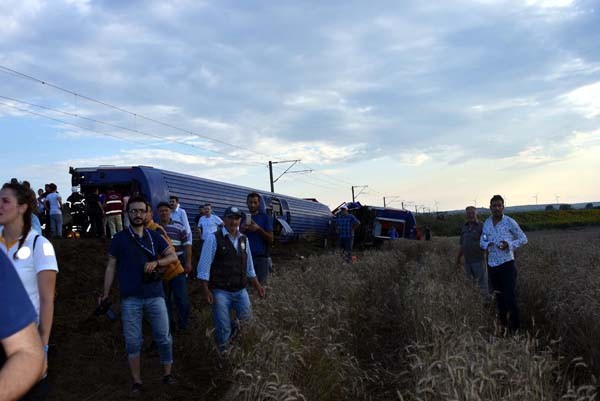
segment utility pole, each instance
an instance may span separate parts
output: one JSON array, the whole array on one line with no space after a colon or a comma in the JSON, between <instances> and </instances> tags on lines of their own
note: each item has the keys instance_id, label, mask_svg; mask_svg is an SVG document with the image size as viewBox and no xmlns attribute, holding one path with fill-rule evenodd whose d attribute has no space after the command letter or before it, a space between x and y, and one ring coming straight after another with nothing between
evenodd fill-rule
<instances>
[{"instance_id":1,"label":"utility pole","mask_svg":"<svg viewBox=\"0 0 600 401\"><path fill-rule=\"evenodd\" d=\"M368 185L364 185L360 186L352 186L352 202L354 203L356 198L367 188L368 188ZM356 188L360 188L360 192L359 193L355 195L355 191L353 190Z\"/></svg>"},{"instance_id":2,"label":"utility pole","mask_svg":"<svg viewBox=\"0 0 600 401\"><path fill-rule=\"evenodd\" d=\"M293 171L288 171L297 163L301 160L286 160L284 161L269 161L270 186L271 192L274 192L274 183L278 181L281 177L287 173L289 174L296 173L309 173L313 171L312 169ZM281 163L292 163L286 170L275 179L273 179L273 175L272 166L274 164L278 164Z\"/></svg>"},{"instance_id":3,"label":"utility pole","mask_svg":"<svg viewBox=\"0 0 600 401\"><path fill-rule=\"evenodd\" d=\"M383 204L384 208L388 206L387 205L398 201L402 197L398 196L389 196L385 197L384 195L383 200Z\"/></svg>"},{"instance_id":4,"label":"utility pole","mask_svg":"<svg viewBox=\"0 0 600 401\"><path fill-rule=\"evenodd\" d=\"M270 190L273 194L274 193L274 189L273 174L272 166L273 162L271 161L269 161L269 165L270 183Z\"/></svg>"}]
</instances>

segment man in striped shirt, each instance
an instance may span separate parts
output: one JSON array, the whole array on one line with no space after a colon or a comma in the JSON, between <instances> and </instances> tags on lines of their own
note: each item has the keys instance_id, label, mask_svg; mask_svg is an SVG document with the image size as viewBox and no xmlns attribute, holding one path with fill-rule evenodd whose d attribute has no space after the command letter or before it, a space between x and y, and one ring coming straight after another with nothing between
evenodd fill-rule
<instances>
[{"instance_id":1,"label":"man in striped shirt","mask_svg":"<svg viewBox=\"0 0 600 401\"><path fill-rule=\"evenodd\" d=\"M172 321L174 320L172 316L171 309L172 300L174 301L177 309L178 317L177 325L180 330L186 330L190 312L190 305L187 290L187 285L186 276L190 273L192 268L191 261L191 243L186 229L180 222L172 219L170 205L166 202L160 202L157 207L159 218L159 223L164 229L167 235L171 240L177 255L181 263L184 267L184 271L166 283L166 295L167 310Z\"/></svg>"}]
</instances>

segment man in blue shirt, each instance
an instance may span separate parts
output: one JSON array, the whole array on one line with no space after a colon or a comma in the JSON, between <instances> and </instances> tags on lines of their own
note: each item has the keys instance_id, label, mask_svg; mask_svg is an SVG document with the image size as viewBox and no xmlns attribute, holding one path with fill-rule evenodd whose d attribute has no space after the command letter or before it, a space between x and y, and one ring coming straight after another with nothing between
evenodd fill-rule
<instances>
[{"instance_id":1,"label":"man in blue shirt","mask_svg":"<svg viewBox=\"0 0 600 401\"><path fill-rule=\"evenodd\" d=\"M259 282L263 285L267 283L268 276L272 269L272 262L270 256L270 247L273 243L274 239L273 230L273 221L272 217L265 213L260 211L261 196L257 193L253 192L247 195L247 205L250 212L250 223L244 222L241 229L247 236L252 252L252 257L255 271Z\"/></svg>"},{"instance_id":2,"label":"man in blue shirt","mask_svg":"<svg viewBox=\"0 0 600 401\"><path fill-rule=\"evenodd\" d=\"M37 315L20 279L10 261L3 252L0 252L0 342L2 346L0 350L0 400L14 400L19 398L31 388L41 377L44 370L45 358L41 339L37 329L36 320Z\"/></svg>"},{"instance_id":3,"label":"man in blue shirt","mask_svg":"<svg viewBox=\"0 0 600 401\"><path fill-rule=\"evenodd\" d=\"M169 246L159 233L144 227L144 218L147 213L152 213L143 197L132 197L129 201L127 208L131 227L115 234L110 244L109 259L105 273L103 294L98 302L104 302L109 296L115 273L118 273L123 329L133 383L132 392L137 393L141 391L142 387L140 368L140 354L143 342L142 321L145 316L151 324L154 340L158 348L164 373L163 384L173 384L175 380L171 377L172 359L172 341L160 273L162 268L178 260L173 247Z\"/></svg>"},{"instance_id":4,"label":"man in blue shirt","mask_svg":"<svg viewBox=\"0 0 600 401\"><path fill-rule=\"evenodd\" d=\"M352 255L354 232L360 223L356 217L348 212L348 208L345 204L340 207L340 212L337 217L337 221L336 230L339 236L339 245L343 252L345 260L348 262L352 262Z\"/></svg>"},{"instance_id":5,"label":"man in blue shirt","mask_svg":"<svg viewBox=\"0 0 600 401\"><path fill-rule=\"evenodd\" d=\"M250 300L246 288L249 280L261 298L265 297L265 290L258 281L254 269L250 247L246 236L238 231L242 214L241 210L236 207L228 207L224 214L224 227L208 237L204 243L198 266L198 277L202 285L202 297L211 307L215 328L215 334L220 354L226 352L232 332L236 327L232 322L230 315L231 309L235 309L237 320L248 320L252 315Z\"/></svg>"}]
</instances>

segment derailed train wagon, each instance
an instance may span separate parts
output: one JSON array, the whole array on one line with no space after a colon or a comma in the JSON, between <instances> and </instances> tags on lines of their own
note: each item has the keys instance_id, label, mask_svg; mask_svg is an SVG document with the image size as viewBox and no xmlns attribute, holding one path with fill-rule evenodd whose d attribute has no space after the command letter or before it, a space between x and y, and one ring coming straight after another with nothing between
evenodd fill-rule
<instances>
[{"instance_id":1,"label":"derailed train wagon","mask_svg":"<svg viewBox=\"0 0 600 401\"><path fill-rule=\"evenodd\" d=\"M390 229L394 226L399 238L411 238L411 234L416 228L416 221L412 212L402 209L388 208L373 206L362 205L358 202L351 202L346 204L350 213L354 215L360 221L360 225L355 233L355 244L367 246L380 244L384 241L390 239ZM335 209L333 213L337 213L338 209Z\"/></svg>"},{"instance_id":2,"label":"derailed train wagon","mask_svg":"<svg viewBox=\"0 0 600 401\"><path fill-rule=\"evenodd\" d=\"M199 207L206 203L210 203L213 209L213 213L221 217L228 206L235 206L247 212L246 197L250 192L257 192L261 197L261 211L274 217L274 229L277 240L286 240L300 238L314 240L325 239L330 229L332 216L329 207L318 202L216 181L145 166L116 167L111 165L98 167L70 168L73 187L78 186L83 194L99 189L101 193L110 187L123 194L141 193L149 200L155 213L157 204L162 201L168 201L170 196L174 195L178 197L180 205L186 212L192 228L199 213Z\"/></svg>"}]
</instances>

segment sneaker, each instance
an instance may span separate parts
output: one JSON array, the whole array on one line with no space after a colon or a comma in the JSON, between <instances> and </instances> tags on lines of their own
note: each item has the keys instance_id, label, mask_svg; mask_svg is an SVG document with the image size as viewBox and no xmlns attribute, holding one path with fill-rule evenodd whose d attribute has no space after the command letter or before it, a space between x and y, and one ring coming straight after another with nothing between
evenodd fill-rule
<instances>
[{"instance_id":1,"label":"sneaker","mask_svg":"<svg viewBox=\"0 0 600 401\"><path fill-rule=\"evenodd\" d=\"M163 376L162 381L162 383L168 385L172 385L177 384L177 380L170 374L168 375Z\"/></svg>"},{"instance_id":2,"label":"sneaker","mask_svg":"<svg viewBox=\"0 0 600 401\"><path fill-rule=\"evenodd\" d=\"M142 384L143 383L133 383L131 391L132 394L137 394L141 393L143 389Z\"/></svg>"}]
</instances>

